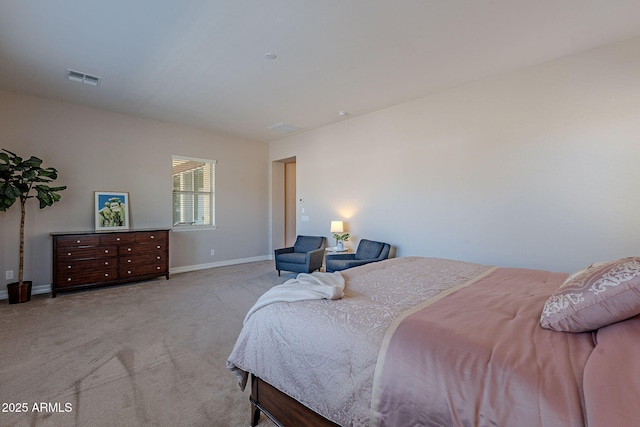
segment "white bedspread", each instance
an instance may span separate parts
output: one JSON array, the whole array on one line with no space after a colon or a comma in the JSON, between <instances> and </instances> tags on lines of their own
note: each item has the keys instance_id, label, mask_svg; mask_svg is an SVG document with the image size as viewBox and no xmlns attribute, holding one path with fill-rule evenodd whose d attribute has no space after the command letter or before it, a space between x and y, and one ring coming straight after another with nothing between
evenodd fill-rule
<instances>
[{"instance_id":1,"label":"white bedspread","mask_svg":"<svg viewBox=\"0 0 640 427\"><path fill-rule=\"evenodd\" d=\"M259 309L270 304L280 302L294 302L307 300L324 299L341 299L344 295L345 281L340 272L327 273L319 272L314 272L310 274L304 273L300 273L297 278L288 280L284 284L275 286L262 295L254 305L248 312L243 322L243 326L252 314Z\"/></svg>"}]
</instances>

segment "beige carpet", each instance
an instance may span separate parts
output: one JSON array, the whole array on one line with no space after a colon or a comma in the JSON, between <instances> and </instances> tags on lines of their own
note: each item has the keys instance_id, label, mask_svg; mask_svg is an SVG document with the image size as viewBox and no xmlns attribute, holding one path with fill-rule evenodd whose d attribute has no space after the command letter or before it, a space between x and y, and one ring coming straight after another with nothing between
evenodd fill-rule
<instances>
[{"instance_id":1,"label":"beige carpet","mask_svg":"<svg viewBox=\"0 0 640 427\"><path fill-rule=\"evenodd\" d=\"M10 305L5 299L0 305L0 427L85 426L89 427L142 426L249 426L248 391L241 392L234 377L224 366L239 333L244 315L263 292L295 276L289 273L278 277L272 262L266 261L173 275L169 281L162 279L142 283L67 294L61 292L55 300L48 295L35 295L29 303ZM274 426L262 415L260 426Z\"/></svg>"}]
</instances>

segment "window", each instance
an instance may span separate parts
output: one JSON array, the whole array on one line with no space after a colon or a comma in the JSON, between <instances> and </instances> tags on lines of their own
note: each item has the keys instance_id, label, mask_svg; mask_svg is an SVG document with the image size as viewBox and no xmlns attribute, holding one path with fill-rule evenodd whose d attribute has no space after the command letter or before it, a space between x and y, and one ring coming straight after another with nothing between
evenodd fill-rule
<instances>
[{"instance_id":1,"label":"window","mask_svg":"<svg viewBox=\"0 0 640 427\"><path fill-rule=\"evenodd\" d=\"M184 227L197 227L206 226L211 227L215 226L215 165L217 161L176 156L172 156L173 205L173 224L175 228Z\"/></svg>"}]
</instances>

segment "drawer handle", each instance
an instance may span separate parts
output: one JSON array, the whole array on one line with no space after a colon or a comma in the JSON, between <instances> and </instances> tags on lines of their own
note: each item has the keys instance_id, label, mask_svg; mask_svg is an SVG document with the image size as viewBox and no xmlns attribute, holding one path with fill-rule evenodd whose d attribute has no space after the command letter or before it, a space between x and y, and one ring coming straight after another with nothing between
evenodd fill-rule
<instances>
[{"instance_id":1,"label":"drawer handle","mask_svg":"<svg viewBox=\"0 0 640 427\"><path fill-rule=\"evenodd\" d=\"M157 249L160 249L162 247L159 245L158 244Z\"/></svg>"},{"instance_id":2,"label":"drawer handle","mask_svg":"<svg viewBox=\"0 0 640 427\"><path fill-rule=\"evenodd\" d=\"M149 237L152 239L154 239L154 236L152 235Z\"/></svg>"},{"instance_id":3,"label":"drawer handle","mask_svg":"<svg viewBox=\"0 0 640 427\"><path fill-rule=\"evenodd\" d=\"M130 251L133 249L131 248L126 249L129 251Z\"/></svg>"},{"instance_id":4,"label":"drawer handle","mask_svg":"<svg viewBox=\"0 0 640 427\"><path fill-rule=\"evenodd\" d=\"M159 256L157 256L157 259L159 260L162 258Z\"/></svg>"},{"instance_id":5,"label":"drawer handle","mask_svg":"<svg viewBox=\"0 0 640 427\"><path fill-rule=\"evenodd\" d=\"M128 274L131 274L131 271L128 271Z\"/></svg>"},{"instance_id":6,"label":"drawer handle","mask_svg":"<svg viewBox=\"0 0 640 427\"><path fill-rule=\"evenodd\" d=\"M162 268L158 266L157 269L158 270L160 270Z\"/></svg>"},{"instance_id":7,"label":"drawer handle","mask_svg":"<svg viewBox=\"0 0 640 427\"><path fill-rule=\"evenodd\" d=\"M105 265L109 265L109 262L107 261L105 261Z\"/></svg>"},{"instance_id":8,"label":"drawer handle","mask_svg":"<svg viewBox=\"0 0 640 427\"><path fill-rule=\"evenodd\" d=\"M108 254L109 252L109 250L105 250L104 252Z\"/></svg>"},{"instance_id":9,"label":"drawer handle","mask_svg":"<svg viewBox=\"0 0 640 427\"><path fill-rule=\"evenodd\" d=\"M130 259L128 259L127 262L130 263L133 261Z\"/></svg>"},{"instance_id":10,"label":"drawer handle","mask_svg":"<svg viewBox=\"0 0 640 427\"><path fill-rule=\"evenodd\" d=\"M82 241L79 240L77 240L76 243L78 244Z\"/></svg>"},{"instance_id":11,"label":"drawer handle","mask_svg":"<svg viewBox=\"0 0 640 427\"><path fill-rule=\"evenodd\" d=\"M118 238L115 239L118 241L122 240L118 237Z\"/></svg>"},{"instance_id":12,"label":"drawer handle","mask_svg":"<svg viewBox=\"0 0 640 427\"><path fill-rule=\"evenodd\" d=\"M104 274L106 278L107 277L110 275L107 273Z\"/></svg>"},{"instance_id":13,"label":"drawer handle","mask_svg":"<svg viewBox=\"0 0 640 427\"><path fill-rule=\"evenodd\" d=\"M70 252L66 255L70 256L73 254Z\"/></svg>"},{"instance_id":14,"label":"drawer handle","mask_svg":"<svg viewBox=\"0 0 640 427\"><path fill-rule=\"evenodd\" d=\"M69 264L67 268L70 269L73 267L70 265Z\"/></svg>"},{"instance_id":15,"label":"drawer handle","mask_svg":"<svg viewBox=\"0 0 640 427\"><path fill-rule=\"evenodd\" d=\"M73 279L69 278L68 277L67 281L71 281Z\"/></svg>"}]
</instances>

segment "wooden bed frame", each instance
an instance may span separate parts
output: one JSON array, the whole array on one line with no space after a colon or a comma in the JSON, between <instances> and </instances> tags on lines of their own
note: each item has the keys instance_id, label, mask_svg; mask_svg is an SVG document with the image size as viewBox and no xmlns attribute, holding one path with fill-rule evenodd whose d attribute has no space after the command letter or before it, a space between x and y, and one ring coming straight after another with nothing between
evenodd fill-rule
<instances>
[{"instance_id":1,"label":"wooden bed frame","mask_svg":"<svg viewBox=\"0 0 640 427\"><path fill-rule=\"evenodd\" d=\"M251 426L254 427L258 424L261 412L263 413L279 427L340 427L339 425L323 417L277 389L261 379L251 374L251 393L250 397L251 409Z\"/></svg>"}]
</instances>

